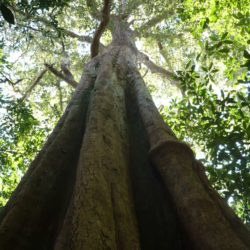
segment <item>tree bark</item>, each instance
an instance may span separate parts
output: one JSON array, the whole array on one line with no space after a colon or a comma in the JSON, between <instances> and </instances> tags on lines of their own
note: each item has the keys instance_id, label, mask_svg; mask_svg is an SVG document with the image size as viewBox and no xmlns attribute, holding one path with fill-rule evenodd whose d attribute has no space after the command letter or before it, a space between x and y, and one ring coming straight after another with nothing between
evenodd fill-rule
<instances>
[{"instance_id":1,"label":"tree bark","mask_svg":"<svg viewBox=\"0 0 250 250\"><path fill-rule=\"evenodd\" d=\"M186 145L178 141L171 129L164 123L154 104L136 67L136 51L134 43L126 24L117 19L113 42L104 52L91 60L63 117L40 153L34 161L6 206L0 218L0 250L53 249L57 250L104 249L145 250L162 249L181 250L185 249L242 250L250 248L248 231L237 218L210 188L202 169L195 160L192 150Z\"/></svg>"},{"instance_id":2,"label":"tree bark","mask_svg":"<svg viewBox=\"0 0 250 250\"><path fill-rule=\"evenodd\" d=\"M93 76L91 71L87 71L76 91L74 96L65 113L61 120L42 150L32 164L3 211L0 218L1 223L0 230L0 249L11 249L15 250L28 249L49 249L56 234L58 225L71 195L72 183L74 183L75 169L78 157L84 129L90 91L93 87ZM38 246L36 242L44 242Z\"/></svg>"}]
</instances>

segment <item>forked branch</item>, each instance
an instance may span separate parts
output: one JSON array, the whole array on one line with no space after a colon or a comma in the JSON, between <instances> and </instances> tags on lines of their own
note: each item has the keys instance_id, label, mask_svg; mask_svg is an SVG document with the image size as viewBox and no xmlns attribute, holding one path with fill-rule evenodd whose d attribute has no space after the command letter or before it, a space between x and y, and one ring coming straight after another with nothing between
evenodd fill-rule
<instances>
[{"instance_id":1,"label":"forked branch","mask_svg":"<svg viewBox=\"0 0 250 250\"><path fill-rule=\"evenodd\" d=\"M143 23L139 28L135 30L135 32L136 36L140 37L141 36L145 37L145 35L148 36L144 33L146 32L147 34L149 30L156 25L164 20L168 19L167 18L175 13L175 2L168 7L168 8L158 15L157 15ZM149 32L150 34L152 33L150 32Z\"/></svg>"},{"instance_id":2,"label":"forked branch","mask_svg":"<svg viewBox=\"0 0 250 250\"><path fill-rule=\"evenodd\" d=\"M57 70L53 65L45 63L46 68L55 75L71 85L72 87L76 88L76 87L78 84L78 82L73 79L71 78L73 77L70 77ZM71 72L70 74L72 75Z\"/></svg>"},{"instance_id":3,"label":"forked branch","mask_svg":"<svg viewBox=\"0 0 250 250\"><path fill-rule=\"evenodd\" d=\"M91 56L92 58L96 56L98 54L99 50L100 43L100 39L105 29L109 22L110 16L110 14L111 0L104 0L104 6L102 12L102 20L98 28L95 33L91 46Z\"/></svg>"},{"instance_id":4,"label":"forked branch","mask_svg":"<svg viewBox=\"0 0 250 250\"><path fill-rule=\"evenodd\" d=\"M178 78L177 77L174 73L159 66L152 61L150 59L147 55L142 52L138 50L137 52L138 58L138 60L148 67L148 69L152 72L150 73L155 73L161 75L162 77L167 79L171 81L172 84L178 86L179 84Z\"/></svg>"}]
</instances>

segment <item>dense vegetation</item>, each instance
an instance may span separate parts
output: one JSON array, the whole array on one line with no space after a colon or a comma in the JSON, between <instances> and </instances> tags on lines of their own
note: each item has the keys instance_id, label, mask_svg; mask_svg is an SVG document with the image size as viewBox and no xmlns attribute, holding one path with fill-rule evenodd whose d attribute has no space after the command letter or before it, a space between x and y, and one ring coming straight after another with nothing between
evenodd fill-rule
<instances>
[{"instance_id":1,"label":"dense vegetation","mask_svg":"<svg viewBox=\"0 0 250 250\"><path fill-rule=\"evenodd\" d=\"M248 1L208 0L163 1L129 1L129 12L133 17L132 21L138 47L150 60L138 62L140 69L165 120L181 139L192 145L205 165L209 177L213 185L228 201L245 222L250 223L250 168L249 164L250 126L250 84L249 80L250 60L250 14L248 8ZM89 60L89 48L88 39L92 37L97 25L89 13L93 15L100 5L100 1L25 1L3 1L1 10L0 25L2 37L0 44L0 104L0 206L4 205L29 164L41 147L44 141L63 111L74 89L64 73L63 69L59 69L65 61L76 81L78 81L85 63ZM104 46L110 39L111 35L108 30L102 40ZM114 1L112 12L116 12L120 1ZM11 13L15 14L15 25L8 24L13 23ZM51 67L61 74L57 76ZM7 15L6 8L10 11Z\"/></svg>"}]
</instances>

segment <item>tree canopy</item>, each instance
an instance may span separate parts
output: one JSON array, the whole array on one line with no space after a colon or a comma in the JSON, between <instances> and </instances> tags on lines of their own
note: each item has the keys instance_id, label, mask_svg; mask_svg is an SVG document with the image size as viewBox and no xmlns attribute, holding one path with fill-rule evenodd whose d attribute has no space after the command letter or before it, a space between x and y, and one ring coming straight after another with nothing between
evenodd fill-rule
<instances>
[{"instance_id":1,"label":"tree canopy","mask_svg":"<svg viewBox=\"0 0 250 250\"><path fill-rule=\"evenodd\" d=\"M218 0L148 1L117 0L112 2L111 15L120 14L127 19L136 38L137 52L137 59L140 70L163 117L179 137L191 145L195 150L197 155L205 164L207 173L212 184L227 200L244 222L250 223L250 168L249 164L250 126L250 84L249 80L250 60L250 21L249 4L247 0L241 1ZM1 1L0 27L2 36L0 43L0 112L0 169L0 205L4 206L30 162L41 147L47 136L63 112L79 80L84 67L90 58L90 45L101 20L103 2L99 0L75 1L54 1L23 0L19 1ZM115 24L111 20L101 39L100 50L105 50L105 46L111 41L111 29Z\"/></svg>"}]
</instances>

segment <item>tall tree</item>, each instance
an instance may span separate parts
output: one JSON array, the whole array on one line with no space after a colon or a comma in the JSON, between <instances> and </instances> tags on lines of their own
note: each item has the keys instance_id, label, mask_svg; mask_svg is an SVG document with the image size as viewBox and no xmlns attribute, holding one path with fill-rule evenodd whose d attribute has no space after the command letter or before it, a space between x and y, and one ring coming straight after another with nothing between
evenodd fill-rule
<instances>
[{"instance_id":1,"label":"tall tree","mask_svg":"<svg viewBox=\"0 0 250 250\"><path fill-rule=\"evenodd\" d=\"M189 146L179 141L163 120L155 106L137 67L137 60L141 60L152 70L164 77L170 77L174 85L179 86L177 77L171 72L156 65L136 47L135 38L141 30L146 30L162 20L166 13L149 20L136 30L131 28L133 22L128 20L130 11L143 5L140 1L127 5L127 1L120 1L114 15L110 14L111 4L110 0L105 0L102 12L96 12L97 2L87 1L90 14L100 23L91 42L91 59L85 66L84 72L72 98L59 122L2 211L0 219L0 249L26 250L31 249L191 249L250 249L250 235L247 229L226 203L209 184L202 164L196 160ZM100 39L106 27L112 32L112 41L106 46L100 43ZM51 27L68 35L88 41L88 38L57 27ZM38 16L36 21L48 24L47 20ZM46 65L46 69L56 72L52 65ZM59 73L65 77L68 67Z\"/></svg>"}]
</instances>

